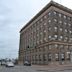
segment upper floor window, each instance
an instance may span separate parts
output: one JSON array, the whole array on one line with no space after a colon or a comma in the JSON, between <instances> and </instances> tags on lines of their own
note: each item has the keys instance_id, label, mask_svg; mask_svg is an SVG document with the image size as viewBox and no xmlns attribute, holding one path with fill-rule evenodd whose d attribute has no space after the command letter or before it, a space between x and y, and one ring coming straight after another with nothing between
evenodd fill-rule
<instances>
[{"instance_id":1,"label":"upper floor window","mask_svg":"<svg viewBox=\"0 0 72 72\"><path fill-rule=\"evenodd\" d=\"M70 16L69 18L68 16L68 20L71 20Z\"/></svg>"},{"instance_id":2,"label":"upper floor window","mask_svg":"<svg viewBox=\"0 0 72 72\"><path fill-rule=\"evenodd\" d=\"M49 24L51 21L52 20L48 20Z\"/></svg>"},{"instance_id":3,"label":"upper floor window","mask_svg":"<svg viewBox=\"0 0 72 72\"><path fill-rule=\"evenodd\" d=\"M45 19L48 17L45 15L44 18Z\"/></svg>"},{"instance_id":4,"label":"upper floor window","mask_svg":"<svg viewBox=\"0 0 72 72\"><path fill-rule=\"evenodd\" d=\"M52 45L49 45L49 49L53 48L52 47Z\"/></svg>"},{"instance_id":5,"label":"upper floor window","mask_svg":"<svg viewBox=\"0 0 72 72\"><path fill-rule=\"evenodd\" d=\"M49 38L51 38L50 34L48 37Z\"/></svg>"},{"instance_id":6,"label":"upper floor window","mask_svg":"<svg viewBox=\"0 0 72 72\"><path fill-rule=\"evenodd\" d=\"M67 29L65 29L65 32L67 32Z\"/></svg>"},{"instance_id":7,"label":"upper floor window","mask_svg":"<svg viewBox=\"0 0 72 72\"><path fill-rule=\"evenodd\" d=\"M55 16L57 13L56 11L53 12Z\"/></svg>"},{"instance_id":8,"label":"upper floor window","mask_svg":"<svg viewBox=\"0 0 72 72\"><path fill-rule=\"evenodd\" d=\"M56 61L58 61L59 57L59 55L57 54L55 54Z\"/></svg>"},{"instance_id":9,"label":"upper floor window","mask_svg":"<svg viewBox=\"0 0 72 72\"><path fill-rule=\"evenodd\" d=\"M59 21L59 23L62 23L62 21Z\"/></svg>"},{"instance_id":10,"label":"upper floor window","mask_svg":"<svg viewBox=\"0 0 72 72\"><path fill-rule=\"evenodd\" d=\"M41 35L44 33L40 32L40 36Z\"/></svg>"},{"instance_id":11,"label":"upper floor window","mask_svg":"<svg viewBox=\"0 0 72 72\"><path fill-rule=\"evenodd\" d=\"M55 35L53 36L56 38L59 36Z\"/></svg>"},{"instance_id":12,"label":"upper floor window","mask_svg":"<svg viewBox=\"0 0 72 72\"><path fill-rule=\"evenodd\" d=\"M46 33L46 30L43 31Z\"/></svg>"},{"instance_id":13,"label":"upper floor window","mask_svg":"<svg viewBox=\"0 0 72 72\"><path fill-rule=\"evenodd\" d=\"M43 21L42 17L40 21L42 22Z\"/></svg>"},{"instance_id":14,"label":"upper floor window","mask_svg":"<svg viewBox=\"0 0 72 72\"><path fill-rule=\"evenodd\" d=\"M45 36L44 40L47 41L47 38Z\"/></svg>"},{"instance_id":15,"label":"upper floor window","mask_svg":"<svg viewBox=\"0 0 72 72\"><path fill-rule=\"evenodd\" d=\"M57 30L57 27L54 27L55 30Z\"/></svg>"},{"instance_id":16,"label":"upper floor window","mask_svg":"<svg viewBox=\"0 0 72 72\"><path fill-rule=\"evenodd\" d=\"M49 15L51 15L50 11L48 14Z\"/></svg>"},{"instance_id":17,"label":"upper floor window","mask_svg":"<svg viewBox=\"0 0 72 72\"><path fill-rule=\"evenodd\" d=\"M66 42L68 38L69 37L65 37L64 41Z\"/></svg>"},{"instance_id":18,"label":"upper floor window","mask_svg":"<svg viewBox=\"0 0 72 72\"><path fill-rule=\"evenodd\" d=\"M57 22L57 19L54 19L55 22Z\"/></svg>"},{"instance_id":19,"label":"upper floor window","mask_svg":"<svg viewBox=\"0 0 72 72\"><path fill-rule=\"evenodd\" d=\"M68 25L71 26L70 22Z\"/></svg>"},{"instance_id":20,"label":"upper floor window","mask_svg":"<svg viewBox=\"0 0 72 72\"><path fill-rule=\"evenodd\" d=\"M66 16L64 15L65 20L66 18Z\"/></svg>"},{"instance_id":21,"label":"upper floor window","mask_svg":"<svg viewBox=\"0 0 72 72\"><path fill-rule=\"evenodd\" d=\"M58 30L62 31L64 29L61 28Z\"/></svg>"},{"instance_id":22,"label":"upper floor window","mask_svg":"<svg viewBox=\"0 0 72 72\"><path fill-rule=\"evenodd\" d=\"M72 38L69 38L69 42L72 42Z\"/></svg>"},{"instance_id":23,"label":"upper floor window","mask_svg":"<svg viewBox=\"0 0 72 72\"><path fill-rule=\"evenodd\" d=\"M72 33L72 31L68 31L71 33Z\"/></svg>"},{"instance_id":24,"label":"upper floor window","mask_svg":"<svg viewBox=\"0 0 72 72\"><path fill-rule=\"evenodd\" d=\"M61 41L63 37L64 36L60 36L59 39L59 41Z\"/></svg>"},{"instance_id":25,"label":"upper floor window","mask_svg":"<svg viewBox=\"0 0 72 72\"><path fill-rule=\"evenodd\" d=\"M64 26L65 25L68 23L64 22Z\"/></svg>"},{"instance_id":26,"label":"upper floor window","mask_svg":"<svg viewBox=\"0 0 72 72\"><path fill-rule=\"evenodd\" d=\"M49 27L48 29L50 32L51 28L51 27Z\"/></svg>"},{"instance_id":27,"label":"upper floor window","mask_svg":"<svg viewBox=\"0 0 72 72\"><path fill-rule=\"evenodd\" d=\"M43 24L46 25L46 23Z\"/></svg>"},{"instance_id":28,"label":"upper floor window","mask_svg":"<svg viewBox=\"0 0 72 72\"><path fill-rule=\"evenodd\" d=\"M59 17L61 17L62 16L59 12Z\"/></svg>"},{"instance_id":29,"label":"upper floor window","mask_svg":"<svg viewBox=\"0 0 72 72\"><path fill-rule=\"evenodd\" d=\"M58 44L55 44L55 48L59 47L58 46Z\"/></svg>"},{"instance_id":30,"label":"upper floor window","mask_svg":"<svg viewBox=\"0 0 72 72\"><path fill-rule=\"evenodd\" d=\"M63 37L64 36L60 36L61 40Z\"/></svg>"}]
</instances>

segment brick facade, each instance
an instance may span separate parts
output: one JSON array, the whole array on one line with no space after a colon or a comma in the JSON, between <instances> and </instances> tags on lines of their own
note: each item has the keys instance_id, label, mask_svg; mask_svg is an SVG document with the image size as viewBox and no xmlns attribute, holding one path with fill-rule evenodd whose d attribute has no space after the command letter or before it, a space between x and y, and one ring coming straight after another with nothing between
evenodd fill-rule
<instances>
[{"instance_id":1,"label":"brick facade","mask_svg":"<svg viewBox=\"0 0 72 72\"><path fill-rule=\"evenodd\" d=\"M51 1L48 5L41 10L33 19L26 24L27 25L23 27L20 32L20 40L19 55L19 63L23 64L25 60L27 60L31 62L33 64L55 64L70 63L72 59L71 57L72 45L72 10L69 9L55 2Z\"/></svg>"}]
</instances>

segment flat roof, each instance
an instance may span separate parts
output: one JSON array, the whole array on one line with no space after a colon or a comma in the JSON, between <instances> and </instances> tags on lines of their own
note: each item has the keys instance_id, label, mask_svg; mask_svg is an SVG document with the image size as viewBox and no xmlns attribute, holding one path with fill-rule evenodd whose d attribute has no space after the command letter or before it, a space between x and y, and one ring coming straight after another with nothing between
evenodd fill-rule
<instances>
[{"instance_id":1,"label":"flat roof","mask_svg":"<svg viewBox=\"0 0 72 72\"><path fill-rule=\"evenodd\" d=\"M53 6L58 8L62 10L72 14L72 10L64 6L53 1L50 1L44 8L31 19L20 31L21 32L23 30L29 25L38 17L45 11L50 7Z\"/></svg>"}]
</instances>

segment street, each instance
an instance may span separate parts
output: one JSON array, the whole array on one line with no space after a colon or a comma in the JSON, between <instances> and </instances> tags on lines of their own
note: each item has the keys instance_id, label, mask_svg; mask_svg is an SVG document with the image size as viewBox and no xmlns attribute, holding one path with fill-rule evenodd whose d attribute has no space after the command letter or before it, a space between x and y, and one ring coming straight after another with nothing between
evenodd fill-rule
<instances>
[{"instance_id":1,"label":"street","mask_svg":"<svg viewBox=\"0 0 72 72\"><path fill-rule=\"evenodd\" d=\"M58 70L52 69L44 69L44 71L42 67L39 67L41 68L34 66L17 66L9 68L8 68L4 66L0 66L0 72L72 72L72 67L67 69L68 68Z\"/></svg>"}]
</instances>

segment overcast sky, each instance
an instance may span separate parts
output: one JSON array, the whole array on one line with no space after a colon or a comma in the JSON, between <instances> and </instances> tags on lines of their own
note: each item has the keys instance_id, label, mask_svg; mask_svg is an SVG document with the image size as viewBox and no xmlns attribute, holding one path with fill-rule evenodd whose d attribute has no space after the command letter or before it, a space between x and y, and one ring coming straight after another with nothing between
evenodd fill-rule
<instances>
[{"instance_id":1,"label":"overcast sky","mask_svg":"<svg viewBox=\"0 0 72 72\"><path fill-rule=\"evenodd\" d=\"M18 56L19 42L19 32L22 27L33 17L47 4L51 1L49 0L0 0L0 58L17 58ZM55 1L71 9L72 9L72 0L53 0Z\"/></svg>"}]
</instances>

